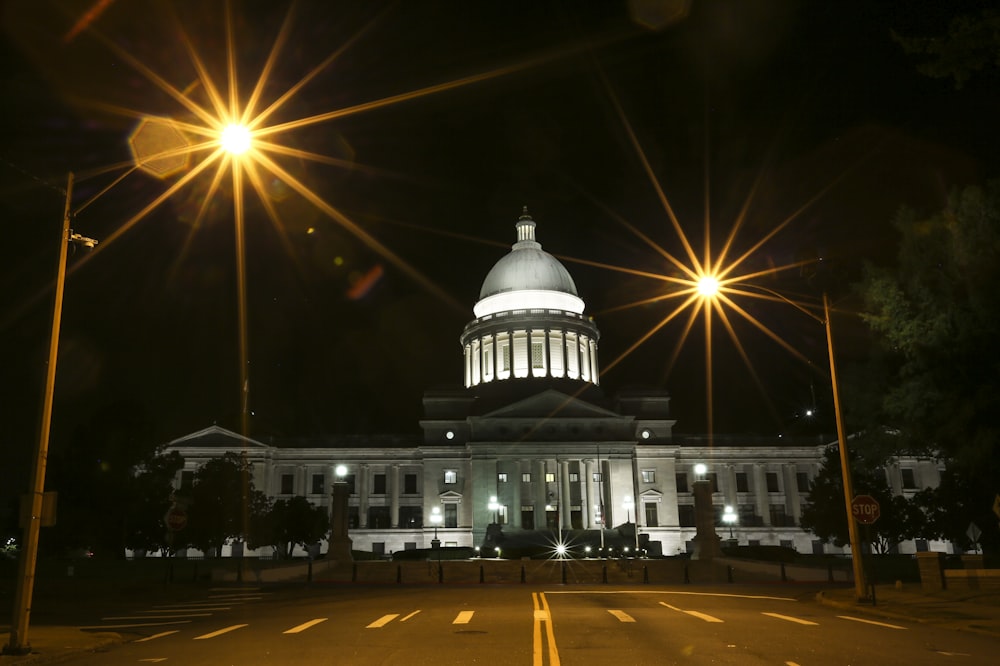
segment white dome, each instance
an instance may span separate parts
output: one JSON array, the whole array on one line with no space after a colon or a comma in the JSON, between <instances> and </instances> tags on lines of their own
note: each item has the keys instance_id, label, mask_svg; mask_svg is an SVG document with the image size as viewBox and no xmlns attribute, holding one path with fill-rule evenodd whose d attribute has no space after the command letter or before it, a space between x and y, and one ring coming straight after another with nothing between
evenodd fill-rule
<instances>
[{"instance_id":1,"label":"white dome","mask_svg":"<svg viewBox=\"0 0 1000 666\"><path fill-rule=\"evenodd\" d=\"M582 315L585 305L578 295L575 284L567 269L552 255L544 251L534 237L535 223L525 209L516 225L518 240L512 247L512 251L498 261L486 276L480 292L480 299L474 308L475 316L480 317L507 310L527 308L540 308L566 310Z\"/></svg>"}]
</instances>

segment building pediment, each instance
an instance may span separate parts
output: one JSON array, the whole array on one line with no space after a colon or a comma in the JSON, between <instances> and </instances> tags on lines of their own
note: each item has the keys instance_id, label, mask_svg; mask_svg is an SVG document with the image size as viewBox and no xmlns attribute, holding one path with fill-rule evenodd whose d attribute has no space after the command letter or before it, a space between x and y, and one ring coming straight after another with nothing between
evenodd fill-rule
<instances>
[{"instance_id":1,"label":"building pediment","mask_svg":"<svg viewBox=\"0 0 1000 666\"><path fill-rule=\"evenodd\" d=\"M549 389L540 393L504 406L482 415L480 419L503 418L611 418L620 419L621 415L607 409L574 397L553 389Z\"/></svg>"},{"instance_id":2,"label":"building pediment","mask_svg":"<svg viewBox=\"0 0 1000 666\"><path fill-rule=\"evenodd\" d=\"M266 444L221 427L214 425L209 427L181 437L168 443L168 448L184 447L189 448L203 448L239 450L250 449L267 449L272 448Z\"/></svg>"}]
</instances>

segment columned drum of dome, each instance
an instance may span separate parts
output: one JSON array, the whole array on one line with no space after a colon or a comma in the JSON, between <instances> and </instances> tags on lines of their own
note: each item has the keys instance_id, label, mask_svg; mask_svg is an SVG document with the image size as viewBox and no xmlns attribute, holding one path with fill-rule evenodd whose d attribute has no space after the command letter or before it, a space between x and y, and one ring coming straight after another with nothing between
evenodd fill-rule
<instances>
[{"instance_id":1,"label":"columned drum of dome","mask_svg":"<svg viewBox=\"0 0 1000 666\"><path fill-rule=\"evenodd\" d=\"M562 378L599 384L599 373L597 355L598 331L592 320L583 314L585 306L569 273L559 261L543 250L535 238L535 223L525 210L516 224L517 240L510 253L497 262L484 281L474 312L477 318L467 325L461 337L464 356L464 385L468 387L498 381L523 378Z\"/></svg>"}]
</instances>

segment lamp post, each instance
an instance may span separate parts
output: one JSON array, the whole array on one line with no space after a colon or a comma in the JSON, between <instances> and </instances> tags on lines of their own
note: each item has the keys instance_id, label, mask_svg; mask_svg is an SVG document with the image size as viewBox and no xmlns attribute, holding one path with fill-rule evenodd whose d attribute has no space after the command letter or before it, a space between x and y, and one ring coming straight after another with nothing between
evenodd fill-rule
<instances>
[{"instance_id":1,"label":"lamp post","mask_svg":"<svg viewBox=\"0 0 1000 666\"><path fill-rule=\"evenodd\" d=\"M434 534L431 543L432 549L440 549L440 541L438 538L438 527L443 519L441 512L440 507L434 506L429 519L434 528Z\"/></svg>"},{"instance_id":2,"label":"lamp post","mask_svg":"<svg viewBox=\"0 0 1000 666\"><path fill-rule=\"evenodd\" d=\"M730 541L734 540L733 526L738 521L738 517L732 506L728 505L724 507L724 511L722 517L723 522L728 525L730 534Z\"/></svg>"},{"instance_id":3,"label":"lamp post","mask_svg":"<svg viewBox=\"0 0 1000 666\"><path fill-rule=\"evenodd\" d=\"M819 317L809 310L774 290L756 285L740 284L737 286L758 290L767 294L777 300L792 306L824 326L826 335L837 434L849 538L852 556L852 566L857 601L861 601L869 598L866 576L861 558L862 553L858 527L854 519L852 510L853 492L846 433L844 426L840 401L829 306L827 294L823 292L823 318ZM730 289L737 285L729 285Z\"/></svg>"},{"instance_id":4,"label":"lamp post","mask_svg":"<svg viewBox=\"0 0 1000 666\"><path fill-rule=\"evenodd\" d=\"M51 427L54 393L68 250L69 243L74 242L92 248L98 241L73 233L70 226L72 217L71 202L75 175L71 172L68 176L60 241L45 387L44 391L39 438L36 448L30 483L30 504L24 527L24 541L18 569L18 581L9 642L3 649L4 654L26 654L30 652L28 632L42 516L47 456Z\"/></svg>"},{"instance_id":5,"label":"lamp post","mask_svg":"<svg viewBox=\"0 0 1000 666\"><path fill-rule=\"evenodd\" d=\"M492 496L489 498L488 509L493 512L493 523L496 524L498 523L498 515L497 513L500 507L497 496Z\"/></svg>"},{"instance_id":6,"label":"lamp post","mask_svg":"<svg viewBox=\"0 0 1000 666\"><path fill-rule=\"evenodd\" d=\"M626 522L627 524L631 522L631 513L635 508L634 501L631 495L625 495L622 506L626 513ZM634 524L634 537L635 553L637 557L639 553L638 521L636 513L636 519Z\"/></svg>"}]
</instances>

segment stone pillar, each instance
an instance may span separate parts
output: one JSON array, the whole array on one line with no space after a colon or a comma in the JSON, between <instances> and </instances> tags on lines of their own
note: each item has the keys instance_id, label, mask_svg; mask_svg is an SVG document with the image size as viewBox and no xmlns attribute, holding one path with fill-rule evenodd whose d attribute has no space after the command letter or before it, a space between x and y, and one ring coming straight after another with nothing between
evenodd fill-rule
<instances>
[{"instance_id":1,"label":"stone pillar","mask_svg":"<svg viewBox=\"0 0 1000 666\"><path fill-rule=\"evenodd\" d=\"M560 461L559 469L560 475L560 501L559 505L560 513L560 524L563 529L569 529L572 527L571 516L571 494L569 478L569 461L564 459Z\"/></svg>"},{"instance_id":2,"label":"stone pillar","mask_svg":"<svg viewBox=\"0 0 1000 666\"><path fill-rule=\"evenodd\" d=\"M696 534L693 539L694 549L691 559L709 560L715 557L721 556L720 538L715 531L715 518L712 503L712 490L710 481L702 479L694 482L693 490L695 509Z\"/></svg>"},{"instance_id":3,"label":"stone pillar","mask_svg":"<svg viewBox=\"0 0 1000 666\"><path fill-rule=\"evenodd\" d=\"M535 529L545 529L547 525L547 513L545 508L548 503L547 490L547 484L545 480L546 468L546 460L537 460L535 465L536 469L533 476L536 480L535 485Z\"/></svg>"},{"instance_id":4,"label":"stone pillar","mask_svg":"<svg viewBox=\"0 0 1000 666\"><path fill-rule=\"evenodd\" d=\"M331 532L327 557L333 560L338 564L352 562L352 541L348 535L348 505L349 491L347 483L343 481L335 481L333 485L331 507Z\"/></svg>"},{"instance_id":5,"label":"stone pillar","mask_svg":"<svg viewBox=\"0 0 1000 666\"><path fill-rule=\"evenodd\" d=\"M369 485L369 466L363 463L359 465L356 481L358 485L359 505L359 526L362 530L368 527Z\"/></svg>"},{"instance_id":6,"label":"stone pillar","mask_svg":"<svg viewBox=\"0 0 1000 666\"><path fill-rule=\"evenodd\" d=\"M513 468L513 478L509 480L511 488L511 503L508 509L508 520L512 529L522 529L521 510L521 472L520 461L515 461Z\"/></svg>"},{"instance_id":7,"label":"stone pillar","mask_svg":"<svg viewBox=\"0 0 1000 666\"><path fill-rule=\"evenodd\" d=\"M797 526L800 514L800 500L796 475L797 469L795 464L789 463L784 466L784 481L785 501L786 515L793 519Z\"/></svg>"},{"instance_id":8,"label":"stone pillar","mask_svg":"<svg viewBox=\"0 0 1000 666\"><path fill-rule=\"evenodd\" d=\"M943 571L943 564L944 560L943 553L937 552L918 552L916 555L918 567L923 592L938 592L946 589L946 582Z\"/></svg>"},{"instance_id":9,"label":"stone pillar","mask_svg":"<svg viewBox=\"0 0 1000 666\"><path fill-rule=\"evenodd\" d=\"M594 506L595 502L593 488L594 461L590 459L583 460L585 469L583 482L584 484L584 491L583 496L585 499L586 504L584 508L585 513L584 518L584 525L585 529L592 529L595 527L594 514Z\"/></svg>"},{"instance_id":10,"label":"stone pillar","mask_svg":"<svg viewBox=\"0 0 1000 666\"><path fill-rule=\"evenodd\" d=\"M399 464L393 464L391 468L391 472L388 477L390 497L390 524L391 528L399 528L399 490L400 492Z\"/></svg>"},{"instance_id":11,"label":"stone pillar","mask_svg":"<svg viewBox=\"0 0 1000 666\"><path fill-rule=\"evenodd\" d=\"M757 513L761 518L764 525L771 525L770 513L765 471L765 466L759 463L754 465L754 491L756 502Z\"/></svg>"}]
</instances>

